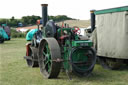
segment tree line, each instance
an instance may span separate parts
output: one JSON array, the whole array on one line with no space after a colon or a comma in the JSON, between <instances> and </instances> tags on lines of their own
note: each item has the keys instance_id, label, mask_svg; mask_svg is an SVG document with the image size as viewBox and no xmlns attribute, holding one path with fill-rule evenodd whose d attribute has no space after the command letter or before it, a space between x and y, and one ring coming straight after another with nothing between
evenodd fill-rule
<instances>
[{"instance_id":1,"label":"tree line","mask_svg":"<svg viewBox=\"0 0 128 85\"><path fill-rule=\"evenodd\" d=\"M23 26L35 25L37 20L42 19L40 18L42 17L33 15L31 16L24 16L20 19L15 19L15 17L14 16L9 19L0 19L0 25L5 24L6 24L11 27L18 27L18 24L21 23L23 24ZM69 20L73 19L65 15L59 15L57 16L48 16L48 19L51 20L51 19L55 21L56 22L67 20Z\"/></svg>"}]
</instances>

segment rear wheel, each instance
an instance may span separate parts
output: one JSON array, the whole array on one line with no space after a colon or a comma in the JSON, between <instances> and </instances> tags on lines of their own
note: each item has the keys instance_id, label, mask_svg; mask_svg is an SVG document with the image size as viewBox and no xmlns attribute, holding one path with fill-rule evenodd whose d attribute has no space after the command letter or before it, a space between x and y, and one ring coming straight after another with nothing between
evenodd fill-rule
<instances>
[{"instance_id":1,"label":"rear wheel","mask_svg":"<svg viewBox=\"0 0 128 85\"><path fill-rule=\"evenodd\" d=\"M38 63L38 59L34 59L35 55L31 47L29 47L28 57L27 55L26 58L27 56L26 61L28 66L31 67L39 67Z\"/></svg>"},{"instance_id":2,"label":"rear wheel","mask_svg":"<svg viewBox=\"0 0 128 85\"><path fill-rule=\"evenodd\" d=\"M100 63L103 68L108 69L115 70L120 68L122 63L121 59L120 61L118 61L115 59L110 58L98 57L98 59Z\"/></svg>"},{"instance_id":3,"label":"rear wheel","mask_svg":"<svg viewBox=\"0 0 128 85\"><path fill-rule=\"evenodd\" d=\"M61 57L60 48L57 41L53 38L46 38L42 40L39 47L39 65L41 73L45 76L43 77L50 78L56 78L58 75L60 71L61 63L62 62L58 62L56 61L61 59Z\"/></svg>"}]
</instances>

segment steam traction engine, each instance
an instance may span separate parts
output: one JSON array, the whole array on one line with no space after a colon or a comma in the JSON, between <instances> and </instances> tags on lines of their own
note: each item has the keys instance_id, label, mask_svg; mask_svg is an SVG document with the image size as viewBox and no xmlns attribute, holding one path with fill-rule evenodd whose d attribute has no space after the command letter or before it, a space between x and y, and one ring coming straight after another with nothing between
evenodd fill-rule
<instances>
[{"instance_id":1,"label":"steam traction engine","mask_svg":"<svg viewBox=\"0 0 128 85\"><path fill-rule=\"evenodd\" d=\"M95 52L92 47L93 45L92 41L91 41L88 39L82 39L79 34L80 33L80 29L77 27L75 27L71 28L66 26L60 27L55 25L55 23L51 20L47 21L47 4L42 4L43 29L38 29L38 30L34 36L34 37L31 43L27 43L26 46L26 55L24 58L26 59L28 66L33 67L38 67L39 65L41 73L47 78L56 78L58 75L61 69L63 68L66 72L68 75L71 71L72 72L78 75L85 76L86 76L91 73L94 67L96 60L96 56Z\"/></svg>"}]
</instances>

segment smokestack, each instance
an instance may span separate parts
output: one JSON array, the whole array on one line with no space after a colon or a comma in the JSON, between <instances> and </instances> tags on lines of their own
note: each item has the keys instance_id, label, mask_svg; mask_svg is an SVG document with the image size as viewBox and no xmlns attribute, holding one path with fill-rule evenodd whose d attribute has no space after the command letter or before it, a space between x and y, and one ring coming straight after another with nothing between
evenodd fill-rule
<instances>
[{"instance_id":1,"label":"smokestack","mask_svg":"<svg viewBox=\"0 0 128 85\"><path fill-rule=\"evenodd\" d=\"M48 4L41 4L42 8L42 20L43 28L45 26L48 20L47 9Z\"/></svg>"},{"instance_id":2,"label":"smokestack","mask_svg":"<svg viewBox=\"0 0 128 85\"><path fill-rule=\"evenodd\" d=\"M91 20L91 29L92 33L95 28L95 13L94 15L95 10L90 10Z\"/></svg>"}]
</instances>

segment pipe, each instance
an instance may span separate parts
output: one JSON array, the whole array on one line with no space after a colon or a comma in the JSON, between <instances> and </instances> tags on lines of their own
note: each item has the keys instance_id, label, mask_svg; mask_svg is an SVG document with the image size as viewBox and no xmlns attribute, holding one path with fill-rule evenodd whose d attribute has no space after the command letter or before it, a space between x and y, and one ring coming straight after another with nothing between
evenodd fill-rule
<instances>
[{"instance_id":1,"label":"pipe","mask_svg":"<svg viewBox=\"0 0 128 85\"><path fill-rule=\"evenodd\" d=\"M47 9L48 4L41 4L42 8L42 22L44 28L48 20Z\"/></svg>"},{"instance_id":2,"label":"pipe","mask_svg":"<svg viewBox=\"0 0 128 85\"><path fill-rule=\"evenodd\" d=\"M93 32L95 28L95 13L94 15L95 10L90 10L91 20L91 32Z\"/></svg>"}]
</instances>

